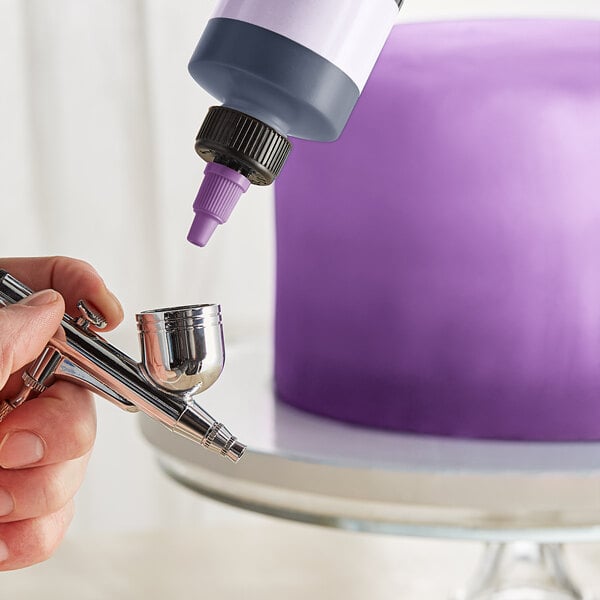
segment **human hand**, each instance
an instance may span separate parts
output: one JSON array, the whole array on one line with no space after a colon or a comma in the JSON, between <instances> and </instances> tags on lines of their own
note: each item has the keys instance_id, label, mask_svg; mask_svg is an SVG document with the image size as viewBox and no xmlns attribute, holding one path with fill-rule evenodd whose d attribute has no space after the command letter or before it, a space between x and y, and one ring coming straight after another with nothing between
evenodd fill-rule
<instances>
[{"instance_id":1,"label":"human hand","mask_svg":"<svg viewBox=\"0 0 600 600\"><path fill-rule=\"evenodd\" d=\"M36 398L10 413L0 424L0 571L22 568L47 559L59 545L73 516L73 497L81 484L95 438L96 418L92 393L66 381L57 381ZM76 303L82 298L88 301L106 318L108 331L119 324L123 315L121 306L92 267L85 262L62 257L0 259L0 266L34 290L43 290L16 304L0 308L0 401L15 396L21 388L21 371L39 355L59 327L64 312L77 315Z\"/></svg>"}]
</instances>

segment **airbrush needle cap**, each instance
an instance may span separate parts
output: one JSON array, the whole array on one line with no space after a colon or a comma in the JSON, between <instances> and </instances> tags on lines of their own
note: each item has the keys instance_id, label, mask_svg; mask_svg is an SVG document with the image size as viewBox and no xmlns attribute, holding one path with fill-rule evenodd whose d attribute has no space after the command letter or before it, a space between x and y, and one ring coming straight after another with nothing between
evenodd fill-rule
<instances>
[{"instance_id":1,"label":"airbrush needle cap","mask_svg":"<svg viewBox=\"0 0 600 600\"><path fill-rule=\"evenodd\" d=\"M191 243L200 246L205 246L218 225L226 222L242 194L247 191L250 181L240 173L219 163L209 162L205 168L203 181L198 192L194 205L195 217L187 238Z\"/></svg>"}]
</instances>

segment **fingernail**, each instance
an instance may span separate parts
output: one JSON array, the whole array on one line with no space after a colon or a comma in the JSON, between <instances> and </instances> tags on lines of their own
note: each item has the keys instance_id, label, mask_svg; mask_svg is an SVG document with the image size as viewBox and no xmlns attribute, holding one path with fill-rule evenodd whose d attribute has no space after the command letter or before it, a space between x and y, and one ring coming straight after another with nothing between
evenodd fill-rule
<instances>
[{"instance_id":1,"label":"fingernail","mask_svg":"<svg viewBox=\"0 0 600 600\"><path fill-rule=\"evenodd\" d=\"M57 300L58 296L57 292L51 289L47 289L34 293L24 299L19 303L28 306L41 306L51 304Z\"/></svg>"},{"instance_id":2,"label":"fingernail","mask_svg":"<svg viewBox=\"0 0 600 600\"><path fill-rule=\"evenodd\" d=\"M1 563L8 559L9 555L8 547L7 546L4 542L0 540L0 563Z\"/></svg>"},{"instance_id":3,"label":"fingernail","mask_svg":"<svg viewBox=\"0 0 600 600\"><path fill-rule=\"evenodd\" d=\"M0 517L6 516L13 512L14 508L14 501L12 495L6 490L0 487Z\"/></svg>"},{"instance_id":4,"label":"fingernail","mask_svg":"<svg viewBox=\"0 0 600 600\"><path fill-rule=\"evenodd\" d=\"M40 437L32 432L24 431L18 431L7 434L0 444L0 466L4 468L18 468L34 464L40 461L44 454L45 448L44 443Z\"/></svg>"},{"instance_id":5,"label":"fingernail","mask_svg":"<svg viewBox=\"0 0 600 600\"><path fill-rule=\"evenodd\" d=\"M116 295L111 291L107 288L106 289L106 290L109 296L115 305L122 313L122 305L120 301Z\"/></svg>"},{"instance_id":6,"label":"fingernail","mask_svg":"<svg viewBox=\"0 0 600 600\"><path fill-rule=\"evenodd\" d=\"M112 291L108 290L108 292L114 303L120 308L122 307L120 300L118 298Z\"/></svg>"}]
</instances>

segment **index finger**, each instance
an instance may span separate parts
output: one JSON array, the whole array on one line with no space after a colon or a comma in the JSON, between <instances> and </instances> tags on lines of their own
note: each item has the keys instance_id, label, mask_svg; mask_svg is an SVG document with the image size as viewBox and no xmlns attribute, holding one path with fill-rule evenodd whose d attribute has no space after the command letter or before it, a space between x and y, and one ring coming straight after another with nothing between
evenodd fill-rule
<instances>
[{"instance_id":1,"label":"index finger","mask_svg":"<svg viewBox=\"0 0 600 600\"><path fill-rule=\"evenodd\" d=\"M85 261L61 256L53 257L19 258L0 258L0 268L4 269L35 291L50 288L59 292L64 297L67 314L78 315L77 302L83 298L100 312L107 322L107 330L113 329L123 320L123 310L118 300L107 287L103 280L93 267Z\"/></svg>"}]
</instances>

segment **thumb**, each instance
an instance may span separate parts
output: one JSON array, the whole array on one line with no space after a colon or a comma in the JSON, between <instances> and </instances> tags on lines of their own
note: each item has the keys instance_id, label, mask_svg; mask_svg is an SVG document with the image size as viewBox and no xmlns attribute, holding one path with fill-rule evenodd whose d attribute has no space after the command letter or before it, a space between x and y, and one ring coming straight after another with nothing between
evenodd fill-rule
<instances>
[{"instance_id":1,"label":"thumb","mask_svg":"<svg viewBox=\"0 0 600 600\"><path fill-rule=\"evenodd\" d=\"M44 290L33 294L15 304L0 308L0 389L4 386L10 375L35 359L41 352L60 325L64 310L64 302L60 294L53 290Z\"/></svg>"}]
</instances>

